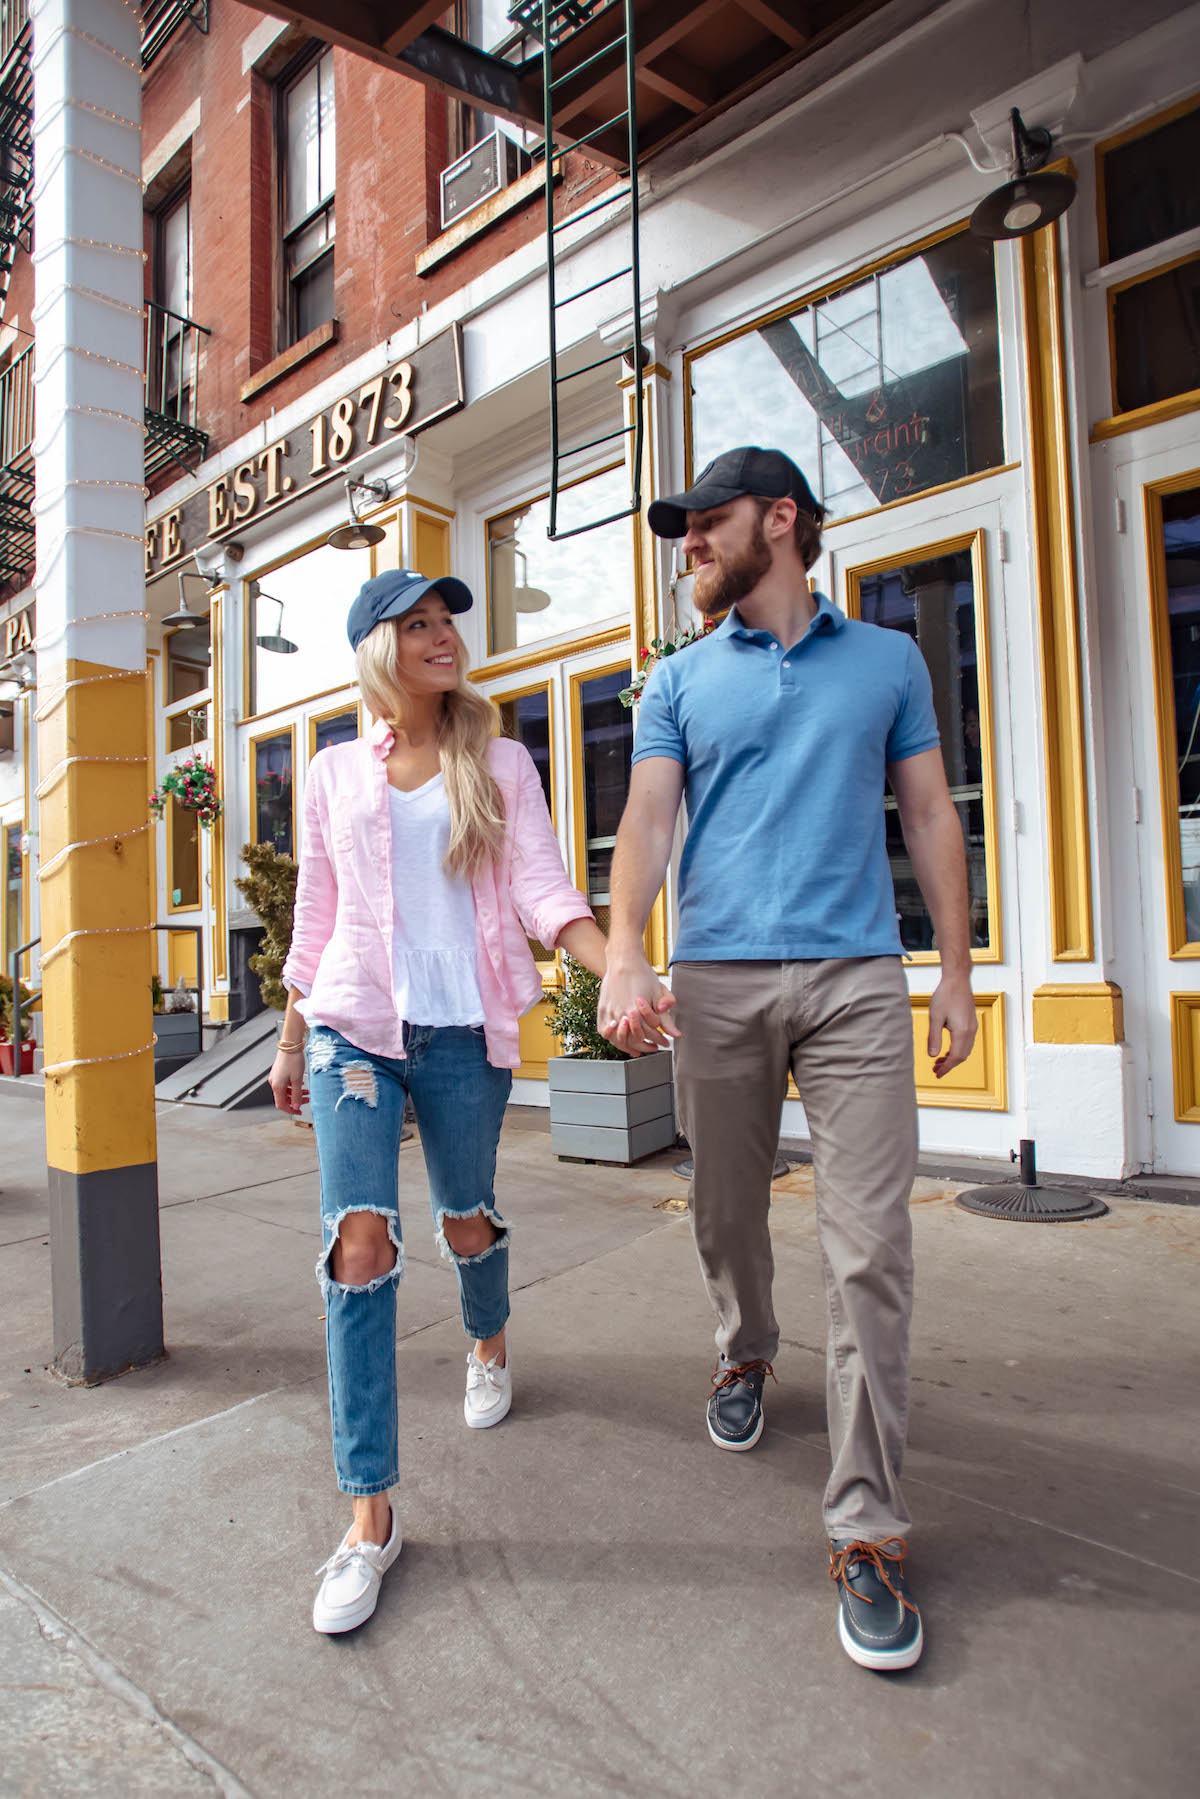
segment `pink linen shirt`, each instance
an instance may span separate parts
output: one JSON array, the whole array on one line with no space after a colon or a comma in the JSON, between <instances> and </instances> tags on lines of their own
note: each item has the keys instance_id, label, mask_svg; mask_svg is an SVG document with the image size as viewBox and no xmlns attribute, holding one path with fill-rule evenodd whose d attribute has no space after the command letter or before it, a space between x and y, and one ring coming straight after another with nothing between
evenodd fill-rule
<instances>
[{"instance_id":1,"label":"pink linen shirt","mask_svg":"<svg viewBox=\"0 0 1200 1799\"><path fill-rule=\"evenodd\" d=\"M372 1055L403 1058L403 1020L397 1015L392 982L393 903L391 821L385 761L395 738L386 723L377 720L368 737L328 747L313 759L307 776L303 834L291 946L282 974L284 985L298 988L308 996L297 1006ZM532 936L551 950L563 928L575 919L592 917L586 898L569 883L534 762L522 744L498 737L489 748L489 764L504 801L506 827L500 859L473 876L478 980L489 1063L513 1068L520 1064L518 1019L543 997L541 978L526 938Z\"/></svg>"}]
</instances>

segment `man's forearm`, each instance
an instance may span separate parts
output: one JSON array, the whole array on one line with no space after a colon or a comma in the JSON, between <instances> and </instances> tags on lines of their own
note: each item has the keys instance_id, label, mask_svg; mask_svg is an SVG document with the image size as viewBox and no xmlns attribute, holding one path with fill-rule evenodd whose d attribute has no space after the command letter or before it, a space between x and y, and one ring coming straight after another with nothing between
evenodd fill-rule
<instances>
[{"instance_id":1,"label":"man's forearm","mask_svg":"<svg viewBox=\"0 0 1200 1799\"><path fill-rule=\"evenodd\" d=\"M636 960L644 955L643 938L651 908L663 884L670 855L673 830L639 822L627 813L619 828L614 851L610 884L610 918L608 944L608 962L610 969L623 962Z\"/></svg>"},{"instance_id":2,"label":"man's forearm","mask_svg":"<svg viewBox=\"0 0 1200 1799\"><path fill-rule=\"evenodd\" d=\"M966 865L961 829L956 811L951 805L923 824L905 828L905 840L920 889L932 919L936 943L944 974L955 975L968 974L971 966Z\"/></svg>"}]
</instances>

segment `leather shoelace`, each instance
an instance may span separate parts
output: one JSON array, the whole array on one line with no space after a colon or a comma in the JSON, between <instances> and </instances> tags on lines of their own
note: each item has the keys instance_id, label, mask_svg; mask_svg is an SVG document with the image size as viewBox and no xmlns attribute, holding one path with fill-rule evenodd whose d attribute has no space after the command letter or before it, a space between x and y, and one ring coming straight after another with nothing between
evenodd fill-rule
<instances>
[{"instance_id":1,"label":"leather shoelace","mask_svg":"<svg viewBox=\"0 0 1200 1799\"><path fill-rule=\"evenodd\" d=\"M851 1561L866 1561L872 1564L881 1581L904 1608L916 1614L918 1608L897 1589L884 1564L889 1561L899 1565L895 1571L900 1575L908 1544L902 1538L894 1537L880 1542L867 1542L856 1540L840 1546L831 1546L830 1579L836 1582L846 1577L847 1563ZM867 1595L854 1591L854 1597L868 1604L875 1603Z\"/></svg>"},{"instance_id":2,"label":"leather shoelace","mask_svg":"<svg viewBox=\"0 0 1200 1799\"><path fill-rule=\"evenodd\" d=\"M735 1383L746 1375L755 1371L763 1371L764 1377L768 1375L778 1384L771 1364L763 1359L756 1359L744 1364L722 1368L719 1361L713 1375L712 1382L714 1391Z\"/></svg>"}]
</instances>

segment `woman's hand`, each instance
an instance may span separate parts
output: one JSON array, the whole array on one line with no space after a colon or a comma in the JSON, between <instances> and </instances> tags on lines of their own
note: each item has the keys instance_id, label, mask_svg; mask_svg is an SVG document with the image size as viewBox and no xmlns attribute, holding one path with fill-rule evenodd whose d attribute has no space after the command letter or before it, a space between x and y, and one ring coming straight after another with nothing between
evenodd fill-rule
<instances>
[{"instance_id":1,"label":"woman's hand","mask_svg":"<svg viewBox=\"0 0 1200 1799\"><path fill-rule=\"evenodd\" d=\"M305 1063L303 1049L289 1050L279 1049L268 1077L276 1108L291 1115L299 1115L302 1105L308 1099L308 1092L304 1084Z\"/></svg>"}]
</instances>

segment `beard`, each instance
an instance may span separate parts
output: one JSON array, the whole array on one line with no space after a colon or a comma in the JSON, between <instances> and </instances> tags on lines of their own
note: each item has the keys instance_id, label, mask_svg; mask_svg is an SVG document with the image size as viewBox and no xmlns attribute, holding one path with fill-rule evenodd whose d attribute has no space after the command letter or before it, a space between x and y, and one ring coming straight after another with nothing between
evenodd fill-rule
<instances>
[{"instance_id":1,"label":"beard","mask_svg":"<svg viewBox=\"0 0 1200 1799\"><path fill-rule=\"evenodd\" d=\"M760 519L757 523L748 543L742 550L722 560L716 560L696 575L693 586L692 602L694 607L706 617L716 617L750 594L771 567L771 556Z\"/></svg>"}]
</instances>

